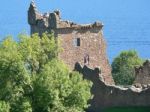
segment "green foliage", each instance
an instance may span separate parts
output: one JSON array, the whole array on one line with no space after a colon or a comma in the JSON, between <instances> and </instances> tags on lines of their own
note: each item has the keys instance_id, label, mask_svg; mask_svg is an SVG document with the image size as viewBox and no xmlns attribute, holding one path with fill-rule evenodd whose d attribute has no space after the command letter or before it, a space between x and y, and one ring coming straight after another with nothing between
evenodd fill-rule
<instances>
[{"instance_id":1,"label":"green foliage","mask_svg":"<svg viewBox=\"0 0 150 112\"><path fill-rule=\"evenodd\" d=\"M74 72L70 74L68 69L67 68L61 61L54 59L47 64L41 73L36 79L34 82L34 103L35 111L38 112L44 111L47 112L47 111L54 112L64 112L68 111L75 110L78 112L84 111L82 110L87 107L87 100L90 99L91 95L90 94L90 85L88 81L83 80L80 74L75 72Z\"/></svg>"},{"instance_id":2,"label":"green foliage","mask_svg":"<svg viewBox=\"0 0 150 112\"><path fill-rule=\"evenodd\" d=\"M31 73L35 73L40 72L40 71L48 61L54 58L56 58L59 50L58 46L59 47L56 43L54 36L51 34L44 33L41 39L38 35L39 34L35 34L30 37L32 38L30 38L25 35L21 35L20 38L19 47L18 49L19 51L22 55L22 59L25 63L26 66Z\"/></svg>"},{"instance_id":3,"label":"green foliage","mask_svg":"<svg viewBox=\"0 0 150 112\"><path fill-rule=\"evenodd\" d=\"M30 77L27 72L26 67L25 69L24 63L21 59L21 55L18 51L18 44L11 39L12 38L7 38L7 39L2 42L4 43L1 43L0 52L0 100L8 101L13 110L14 104L14 103L20 99L24 95L26 87L30 84Z\"/></svg>"},{"instance_id":4,"label":"green foliage","mask_svg":"<svg viewBox=\"0 0 150 112\"><path fill-rule=\"evenodd\" d=\"M8 107L6 112L63 112L67 111L72 112L82 112L88 107L87 100L91 98L90 89L91 83L83 79L79 73L75 72L70 72L65 64L56 58L60 49L59 45L59 41L56 41L53 35L45 33L41 39L36 33L30 37L26 35L20 35L20 39L17 43L10 37L6 38L3 42L0 43L0 101L1 99L0 105L5 109L6 105Z\"/></svg>"},{"instance_id":5,"label":"green foliage","mask_svg":"<svg viewBox=\"0 0 150 112\"><path fill-rule=\"evenodd\" d=\"M10 107L9 104L4 101L0 101L0 112L9 112Z\"/></svg>"},{"instance_id":6,"label":"green foliage","mask_svg":"<svg viewBox=\"0 0 150 112\"><path fill-rule=\"evenodd\" d=\"M26 98L25 96L23 97L18 100L14 102L13 103L11 106L11 110L9 111L14 112L32 112L32 107L30 102L31 102L29 98Z\"/></svg>"},{"instance_id":7,"label":"green foliage","mask_svg":"<svg viewBox=\"0 0 150 112\"><path fill-rule=\"evenodd\" d=\"M137 66L142 65L143 61L141 58L140 59L136 51L132 50L128 50L130 51L124 51L120 53L120 55L116 57L112 63L112 72L115 83L121 85L131 85L133 82L135 78L134 67Z\"/></svg>"}]
</instances>

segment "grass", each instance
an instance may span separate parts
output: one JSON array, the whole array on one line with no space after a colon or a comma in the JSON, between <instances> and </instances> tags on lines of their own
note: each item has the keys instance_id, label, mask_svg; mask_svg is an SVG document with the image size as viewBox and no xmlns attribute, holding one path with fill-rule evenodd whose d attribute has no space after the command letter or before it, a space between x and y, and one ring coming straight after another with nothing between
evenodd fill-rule
<instances>
[{"instance_id":1,"label":"grass","mask_svg":"<svg viewBox=\"0 0 150 112\"><path fill-rule=\"evenodd\" d=\"M105 110L104 112L150 112L150 107L113 107L115 108L110 108Z\"/></svg>"}]
</instances>

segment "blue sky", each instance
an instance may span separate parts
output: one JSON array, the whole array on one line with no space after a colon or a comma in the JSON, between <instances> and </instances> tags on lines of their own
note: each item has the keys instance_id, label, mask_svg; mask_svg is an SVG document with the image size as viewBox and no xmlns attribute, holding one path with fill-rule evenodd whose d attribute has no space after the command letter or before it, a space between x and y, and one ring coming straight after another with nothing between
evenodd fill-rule
<instances>
[{"instance_id":1,"label":"blue sky","mask_svg":"<svg viewBox=\"0 0 150 112\"><path fill-rule=\"evenodd\" d=\"M46 12L51 12L56 9L58 9L61 11L62 19L66 20L70 20L79 23L91 23L98 20L104 23L104 35L108 44L108 50L109 59L113 59L120 51L130 49L134 49L138 51L141 55L142 57L146 58L150 57L150 53L146 52L142 52L150 49L150 44L150 0L35 0L38 10L43 13ZM22 32L25 32L29 34L30 30L30 28L27 22L27 11L31 0L1 0L0 9L0 40L4 39L4 37L8 35L12 35L15 39L17 39L17 35Z\"/></svg>"}]
</instances>

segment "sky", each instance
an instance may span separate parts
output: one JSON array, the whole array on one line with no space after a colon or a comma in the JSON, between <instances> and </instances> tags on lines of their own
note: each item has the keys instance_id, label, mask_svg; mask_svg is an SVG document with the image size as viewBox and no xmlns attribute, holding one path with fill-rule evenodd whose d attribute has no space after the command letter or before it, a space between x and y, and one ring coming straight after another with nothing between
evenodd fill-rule
<instances>
[{"instance_id":1,"label":"sky","mask_svg":"<svg viewBox=\"0 0 150 112\"><path fill-rule=\"evenodd\" d=\"M46 12L52 12L58 8L61 12L61 16L63 20L69 20L78 23L84 24L88 23L92 23L96 21L101 21L104 25L104 30L103 28L105 38L109 45L108 52L112 52L109 54L110 58L111 58L117 55L121 50L128 49L135 47L136 48L133 44L131 46L127 44L127 40L134 41L137 39L142 41L145 40L150 41L149 36L150 38L150 4L150 0L34 0L36 4L39 11L43 13ZM7 35L12 35L17 41L17 35L20 33L26 33L30 34L30 28L27 22L27 11L29 7L31 0L1 0L0 9L0 40L4 39ZM122 43L123 48L122 46L119 50L116 45ZM138 44L137 46L137 50L142 54L143 49L139 48L138 49ZM144 54L143 57L150 57L150 53L148 54ZM116 44L114 46L114 43L118 43ZM146 47L150 47L150 46L146 46ZM142 37L140 36L145 35ZM116 52L113 51L116 50Z\"/></svg>"},{"instance_id":2,"label":"sky","mask_svg":"<svg viewBox=\"0 0 150 112\"><path fill-rule=\"evenodd\" d=\"M90 23L98 20L103 22L103 18L113 18L120 17L120 15L125 18L130 18L149 15L150 7L149 9L150 0L35 0L37 6L40 12L51 12L56 9L60 9L62 16L62 18L80 23ZM20 32L29 32L29 26L27 23L27 11L31 0L2 0L0 6L0 38L2 38L5 36L10 34L15 36Z\"/></svg>"}]
</instances>

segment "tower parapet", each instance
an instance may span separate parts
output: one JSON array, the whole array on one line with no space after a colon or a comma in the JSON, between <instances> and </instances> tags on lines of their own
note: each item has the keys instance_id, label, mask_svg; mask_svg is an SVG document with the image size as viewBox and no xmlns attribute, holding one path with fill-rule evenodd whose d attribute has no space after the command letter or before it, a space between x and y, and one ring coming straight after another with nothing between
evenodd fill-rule
<instances>
[{"instance_id":1,"label":"tower parapet","mask_svg":"<svg viewBox=\"0 0 150 112\"><path fill-rule=\"evenodd\" d=\"M42 32L43 34L42 30L44 27L44 31L48 31L49 32L50 30L61 29L67 28L70 29L83 29L100 28L100 30L103 26L103 24L99 22L95 22L92 24L87 24L83 25L77 24L73 22L61 20L60 13L60 11L58 10L53 11L55 12L46 13L42 14L38 11L36 6L34 2L31 2L28 12L28 22L31 26L31 34L35 33L39 33L41 35Z\"/></svg>"},{"instance_id":2,"label":"tower parapet","mask_svg":"<svg viewBox=\"0 0 150 112\"><path fill-rule=\"evenodd\" d=\"M42 17L42 16L38 11L34 2L32 1L29 8L28 13L28 23L31 25L36 25L36 21L43 18Z\"/></svg>"}]
</instances>

